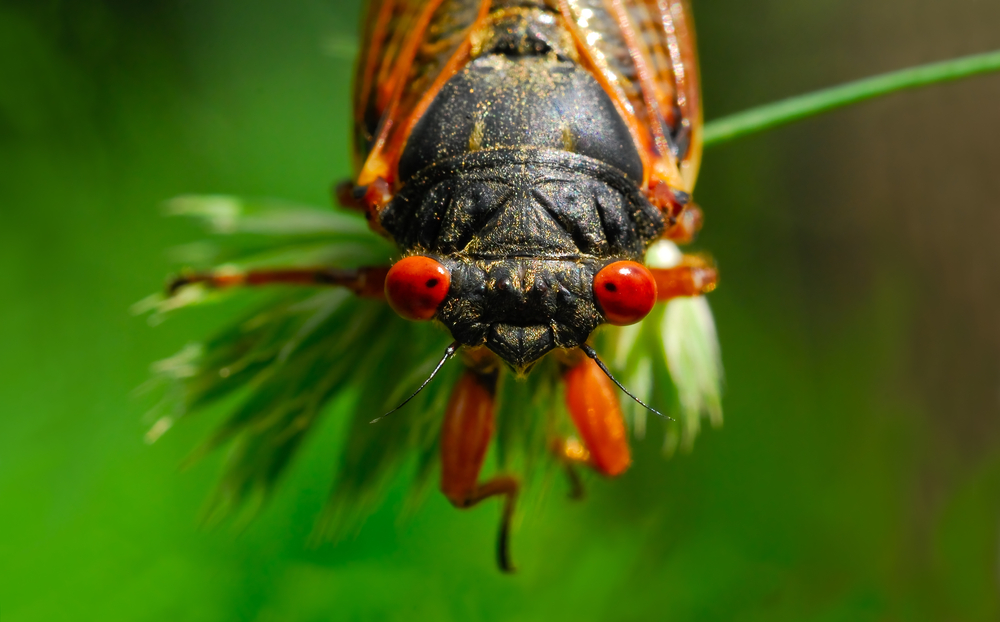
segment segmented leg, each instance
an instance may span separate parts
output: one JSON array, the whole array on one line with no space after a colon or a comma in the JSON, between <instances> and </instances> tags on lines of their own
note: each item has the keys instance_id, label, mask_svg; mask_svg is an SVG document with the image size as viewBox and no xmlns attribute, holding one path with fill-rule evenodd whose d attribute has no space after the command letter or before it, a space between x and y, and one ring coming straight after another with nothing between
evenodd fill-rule
<instances>
[{"instance_id":1,"label":"segmented leg","mask_svg":"<svg viewBox=\"0 0 1000 622\"><path fill-rule=\"evenodd\" d=\"M650 268L657 285L657 301L665 301L676 297L701 295L713 291L717 285L718 273L716 269L705 260L697 256L685 255L682 264L671 268Z\"/></svg>"},{"instance_id":2,"label":"segmented leg","mask_svg":"<svg viewBox=\"0 0 1000 622\"><path fill-rule=\"evenodd\" d=\"M567 445L577 457L577 461L584 461L606 476L616 476L625 472L631 463L630 450L616 388L591 358L584 358L564 372L567 408L583 443L583 448L574 448Z\"/></svg>"},{"instance_id":3,"label":"segmented leg","mask_svg":"<svg viewBox=\"0 0 1000 622\"><path fill-rule=\"evenodd\" d=\"M358 186L350 181L343 182L336 185L333 192L336 202L343 207L364 213L371 229L381 235L387 235L380 223L380 214L392 199L391 187L383 178L379 178L368 186Z\"/></svg>"},{"instance_id":4,"label":"segmented leg","mask_svg":"<svg viewBox=\"0 0 1000 622\"><path fill-rule=\"evenodd\" d=\"M168 284L167 291L168 295L173 295L185 286L200 283L213 288L226 288L240 286L259 286L277 284L305 286L343 286L362 297L379 298L384 297L384 281L389 268L384 266L374 266L354 269L317 268L254 270L240 273L214 272L184 274L175 278Z\"/></svg>"},{"instance_id":5,"label":"segmented leg","mask_svg":"<svg viewBox=\"0 0 1000 622\"><path fill-rule=\"evenodd\" d=\"M693 204L689 204L684 207L682 212L677 218L675 223L664 231L663 237L679 244L685 244L690 243L701 228L703 223L703 214L700 208Z\"/></svg>"},{"instance_id":6,"label":"segmented leg","mask_svg":"<svg viewBox=\"0 0 1000 622\"><path fill-rule=\"evenodd\" d=\"M570 485L570 490L568 495L571 500L582 500L585 496L585 488L577 467L581 464L590 464L590 453L577 438L566 438L564 439L556 439L551 445L551 451L563 465Z\"/></svg>"},{"instance_id":7,"label":"segmented leg","mask_svg":"<svg viewBox=\"0 0 1000 622\"><path fill-rule=\"evenodd\" d=\"M336 203L342 207L363 212L366 208L364 197L365 192L368 188L356 186L352 181L343 181L334 185L332 194Z\"/></svg>"},{"instance_id":8,"label":"segmented leg","mask_svg":"<svg viewBox=\"0 0 1000 622\"><path fill-rule=\"evenodd\" d=\"M514 570L509 553L509 531L519 486L517 480L510 476L497 476L480 484L479 477L494 429L494 408L498 372L495 368L488 372L478 372L468 369L460 379L453 390L447 407L441 434L442 491L452 504L459 508L469 508L490 497L500 495L504 497L502 515L497 545L497 558L500 569L506 573Z\"/></svg>"}]
</instances>

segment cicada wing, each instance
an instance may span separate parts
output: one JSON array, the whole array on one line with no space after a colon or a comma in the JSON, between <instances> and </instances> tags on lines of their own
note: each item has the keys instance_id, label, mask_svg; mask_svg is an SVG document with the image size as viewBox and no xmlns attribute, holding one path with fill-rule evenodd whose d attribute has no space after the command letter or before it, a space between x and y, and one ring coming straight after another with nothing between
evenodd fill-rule
<instances>
[{"instance_id":1,"label":"cicada wing","mask_svg":"<svg viewBox=\"0 0 1000 622\"><path fill-rule=\"evenodd\" d=\"M700 82L700 70L698 61L695 28L689 0L663 0L660 4L664 5L661 9L666 29L668 23L673 26L673 33L667 32L667 43L670 53L675 87L677 91L683 131L687 144L679 163L680 169L688 192L693 190L700 167L703 148L703 115Z\"/></svg>"},{"instance_id":2,"label":"cicada wing","mask_svg":"<svg viewBox=\"0 0 1000 622\"><path fill-rule=\"evenodd\" d=\"M701 157L702 133L701 101L693 23L688 0L558 0L560 9L581 50L583 56L612 97L631 128L644 157L647 184L663 181L678 190L689 192L693 189Z\"/></svg>"},{"instance_id":3,"label":"cicada wing","mask_svg":"<svg viewBox=\"0 0 1000 622\"><path fill-rule=\"evenodd\" d=\"M354 97L355 149L359 185L365 185L380 177L391 183L394 179L399 153L411 128L441 86L467 59L470 46L470 37L477 21L484 19L489 7L489 0L371 0L363 26L362 53L358 63Z\"/></svg>"}]
</instances>

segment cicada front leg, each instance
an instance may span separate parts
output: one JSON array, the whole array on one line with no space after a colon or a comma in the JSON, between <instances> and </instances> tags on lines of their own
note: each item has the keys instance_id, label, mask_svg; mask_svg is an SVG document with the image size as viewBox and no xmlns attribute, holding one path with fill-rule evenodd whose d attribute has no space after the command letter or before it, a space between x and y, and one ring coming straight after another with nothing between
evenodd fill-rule
<instances>
[{"instance_id":1,"label":"cicada front leg","mask_svg":"<svg viewBox=\"0 0 1000 622\"><path fill-rule=\"evenodd\" d=\"M379 178L367 186L359 186L350 180L335 185L333 193L337 203L343 207L362 212L365 216L371 229L376 233L383 236L387 235L380 222L381 213L393 198L391 186L383 178Z\"/></svg>"},{"instance_id":2,"label":"cicada front leg","mask_svg":"<svg viewBox=\"0 0 1000 622\"><path fill-rule=\"evenodd\" d=\"M585 463L600 473L610 477L618 476L625 472L631 463L631 455L624 421L615 386L594 360L582 356L565 369L563 376L567 409L583 444L569 440L562 443L562 458L572 463Z\"/></svg>"},{"instance_id":3,"label":"cicada front leg","mask_svg":"<svg viewBox=\"0 0 1000 622\"><path fill-rule=\"evenodd\" d=\"M679 216L676 217L673 225L666 227L662 237L678 244L687 244L693 241L694 238L703 225L703 212L697 205L690 203L684 207Z\"/></svg>"},{"instance_id":4,"label":"cicada front leg","mask_svg":"<svg viewBox=\"0 0 1000 622\"><path fill-rule=\"evenodd\" d=\"M480 483L480 474L495 427L495 412L496 390L499 368L484 371L468 368L454 387L446 411L441 434L442 491L452 504L459 508L469 508L484 500L494 496L503 496L502 515L497 544L497 559L500 569L505 572L513 572L509 549L510 528L519 488L518 480L511 476L500 475Z\"/></svg>"},{"instance_id":5,"label":"cicada front leg","mask_svg":"<svg viewBox=\"0 0 1000 622\"><path fill-rule=\"evenodd\" d=\"M578 469L578 465L590 465L590 453L578 438L557 438L551 444L551 450L556 459L561 462L565 470L570 487L568 497L572 500L582 500L585 496L585 488Z\"/></svg>"},{"instance_id":6,"label":"cicada front leg","mask_svg":"<svg viewBox=\"0 0 1000 622\"><path fill-rule=\"evenodd\" d=\"M718 281L718 271L707 259L694 255L684 255L679 265L668 268L649 267L657 286L657 300L661 302L678 297L686 297L702 295L711 292L716 288Z\"/></svg>"},{"instance_id":7,"label":"cicada front leg","mask_svg":"<svg viewBox=\"0 0 1000 622\"><path fill-rule=\"evenodd\" d=\"M551 452L564 467L569 483L569 499L580 500L586 493L578 468L582 466L589 467L606 476L616 476L625 471L630 463L630 451L626 438L624 424L615 388L593 360L572 352L563 359L566 407L580 437L557 438L551 444Z\"/></svg>"},{"instance_id":8,"label":"cicada front leg","mask_svg":"<svg viewBox=\"0 0 1000 622\"><path fill-rule=\"evenodd\" d=\"M337 286L346 287L361 297L378 298L384 297L384 284L389 268L385 266L372 266L353 269L317 268L265 269L241 272L221 271L183 274L171 280L167 287L167 294L171 296L188 285L201 284L217 289L236 287L276 285L315 286Z\"/></svg>"}]
</instances>

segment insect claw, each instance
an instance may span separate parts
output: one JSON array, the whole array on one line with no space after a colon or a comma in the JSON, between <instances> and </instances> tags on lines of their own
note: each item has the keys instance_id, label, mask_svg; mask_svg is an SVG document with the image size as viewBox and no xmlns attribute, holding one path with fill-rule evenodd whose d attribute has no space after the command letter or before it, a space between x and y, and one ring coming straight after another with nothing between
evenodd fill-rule
<instances>
[{"instance_id":1,"label":"insect claw","mask_svg":"<svg viewBox=\"0 0 1000 622\"><path fill-rule=\"evenodd\" d=\"M497 543L497 561L499 569L505 573L511 574L517 571L515 566L514 566L510 556L509 538L510 534L510 518L506 515L502 522L498 536Z\"/></svg>"}]
</instances>

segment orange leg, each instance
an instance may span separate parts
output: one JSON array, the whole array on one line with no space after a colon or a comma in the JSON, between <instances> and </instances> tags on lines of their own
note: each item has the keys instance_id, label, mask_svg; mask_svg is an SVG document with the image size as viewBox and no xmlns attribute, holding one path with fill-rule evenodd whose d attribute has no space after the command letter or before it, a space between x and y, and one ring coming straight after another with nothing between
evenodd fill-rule
<instances>
[{"instance_id":1,"label":"orange leg","mask_svg":"<svg viewBox=\"0 0 1000 622\"><path fill-rule=\"evenodd\" d=\"M683 264L670 268L650 268L657 285L657 301L665 301L676 297L701 295L713 291L717 285L718 273L716 269L703 259L685 254Z\"/></svg>"},{"instance_id":2,"label":"orange leg","mask_svg":"<svg viewBox=\"0 0 1000 622\"><path fill-rule=\"evenodd\" d=\"M579 456L578 461L586 461L602 474L609 476L619 476L630 466L631 458L624 422L615 386L592 359L584 358L564 372L567 408L583 443L584 448L576 448L566 442L564 453L571 458L573 453Z\"/></svg>"},{"instance_id":3,"label":"orange leg","mask_svg":"<svg viewBox=\"0 0 1000 622\"><path fill-rule=\"evenodd\" d=\"M513 572L509 551L509 530L519 486L517 480L510 476L497 476L480 485L479 476L494 429L494 415L495 395L498 372L477 373L469 368L463 375L454 388L447 407L441 434L442 491L452 504L459 508L469 508L483 500L496 495L505 496L497 547L497 558L500 569L505 572Z\"/></svg>"},{"instance_id":4,"label":"orange leg","mask_svg":"<svg viewBox=\"0 0 1000 622\"><path fill-rule=\"evenodd\" d=\"M690 243L701 228L703 223L703 214L700 208L693 204L687 204L677 218L675 223L664 231L663 237L679 244L685 244Z\"/></svg>"},{"instance_id":5,"label":"orange leg","mask_svg":"<svg viewBox=\"0 0 1000 622\"><path fill-rule=\"evenodd\" d=\"M582 500L585 496L585 488L581 477L577 469L577 465L582 464L592 465L590 453L577 438L567 438L565 439L555 439L551 445L551 451L564 466L570 487L569 496L570 500Z\"/></svg>"},{"instance_id":6,"label":"orange leg","mask_svg":"<svg viewBox=\"0 0 1000 622\"><path fill-rule=\"evenodd\" d=\"M215 272L186 274L176 277L168 284L167 291L168 295L175 295L181 288L192 284L201 283L213 288L223 288L241 286L257 286L277 284L308 286L344 286L362 297L379 298L384 297L384 280L389 267L378 266L353 269L312 268L290 269L256 270L240 273L223 273Z\"/></svg>"},{"instance_id":7,"label":"orange leg","mask_svg":"<svg viewBox=\"0 0 1000 622\"><path fill-rule=\"evenodd\" d=\"M379 178L369 186L357 186L351 181L341 182L335 186L333 192L335 201L343 207L364 213L372 230L381 235L387 234L380 224L380 214L392 199L392 193L389 185L383 178Z\"/></svg>"},{"instance_id":8,"label":"orange leg","mask_svg":"<svg viewBox=\"0 0 1000 622\"><path fill-rule=\"evenodd\" d=\"M366 212L366 206L364 198L364 192L366 188L356 186L352 181L343 181L333 186L333 197L336 203L342 207L362 212Z\"/></svg>"}]
</instances>

